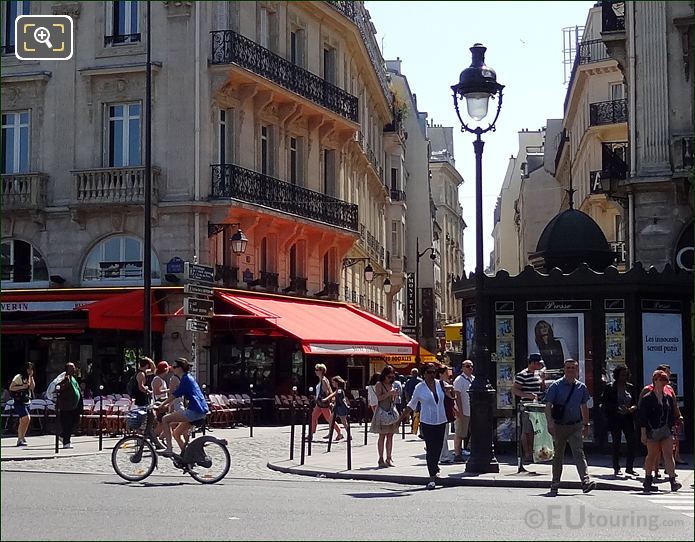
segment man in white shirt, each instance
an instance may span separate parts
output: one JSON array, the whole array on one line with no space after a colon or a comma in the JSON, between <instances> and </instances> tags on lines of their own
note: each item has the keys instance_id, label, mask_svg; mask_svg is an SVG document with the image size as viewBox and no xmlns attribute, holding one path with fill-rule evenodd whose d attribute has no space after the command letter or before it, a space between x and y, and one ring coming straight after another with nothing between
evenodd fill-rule
<instances>
[{"instance_id":1,"label":"man in white shirt","mask_svg":"<svg viewBox=\"0 0 695 542\"><path fill-rule=\"evenodd\" d=\"M475 378L473 374L473 362L468 359L463 361L462 368L462 373L455 379L454 384L455 399L457 408L456 411L454 449L454 462L460 463L463 462L462 447L463 441L468 439L470 422L470 399L468 391L472 383ZM467 449L464 453L468 454L470 453Z\"/></svg>"}]
</instances>

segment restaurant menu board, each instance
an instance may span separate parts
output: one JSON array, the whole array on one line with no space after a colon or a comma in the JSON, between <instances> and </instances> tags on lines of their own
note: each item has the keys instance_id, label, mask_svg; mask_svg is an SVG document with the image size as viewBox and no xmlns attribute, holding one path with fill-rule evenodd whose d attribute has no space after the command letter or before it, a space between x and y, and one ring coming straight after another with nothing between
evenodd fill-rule
<instances>
[{"instance_id":1,"label":"restaurant menu board","mask_svg":"<svg viewBox=\"0 0 695 542\"><path fill-rule=\"evenodd\" d=\"M514 408L514 401L511 389L513 384L514 374L514 322L513 315L496 315L496 350L497 372L496 376L497 384L497 409L510 410Z\"/></svg>"}]
</instances>

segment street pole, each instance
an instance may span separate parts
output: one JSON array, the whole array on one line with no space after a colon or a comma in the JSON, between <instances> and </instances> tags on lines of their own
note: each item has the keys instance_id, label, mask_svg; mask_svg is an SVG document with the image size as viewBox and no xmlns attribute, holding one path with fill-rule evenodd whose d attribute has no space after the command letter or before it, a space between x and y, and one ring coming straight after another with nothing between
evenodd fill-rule
<instances>
[{"instance_id":1,"label":"street pole","mask_svg":"<svg viewBox=\"0 0 695 542\"><path fill-rule=\"evenodd\" d=\"M420 260L419 243L419 237L416 237L416 264L415 287L415 328L417 347L415 359L416 365L419 369L421 360L420 355L420 316L419 312L420 308L419 297L419 264Z\"/></svg>"},{"instance_id":2,"label":"street pole","mask_svg":"<svg viewBox=\"0 0 695 542\"><path fill-rule=\"evenodd\" d=\"M476 473L499 472L499 465L494 455L493 434L493 411L495 399L495 391L489 382L489 363L485 329L486 321L484 316L485 310L483 291L484 285L483 262L483 218L482 195L482 158L484 143L481 138L482 130L476 127L474 145L476 169L476 242L475 298L474 356L478 371L469 391L471 403L471 455L466 465L466 472Z\"/></svg>"},{"instance_id":3,"label":"street pole","mask_svg":"<svg viewBox=\"0 0 695 542\"><path fill-rule=\"evenodd\" d=\"M151 226L152 203L151 199L152 185L151 175L152 171L151 157L152 135L151 93L152 79L151 50L151 2L147 0L147 12L146 31L147 35L146 72L146 86L145 109L146 125L145 142L144 217L144 243L143 266L144 295L143 350L144 356L153 357L152 348L151 323L151 253L152 249Z\"/></svg>"}]
</instances>

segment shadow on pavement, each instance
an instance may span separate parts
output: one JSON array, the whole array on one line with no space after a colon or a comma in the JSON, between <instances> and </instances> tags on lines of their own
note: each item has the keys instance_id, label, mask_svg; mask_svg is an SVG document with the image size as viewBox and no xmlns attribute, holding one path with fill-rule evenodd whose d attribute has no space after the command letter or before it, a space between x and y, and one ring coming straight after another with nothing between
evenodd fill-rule
<instances>
[{"instance_id":1,"label":"shadow on pavement","mask_svg":"<svg viewBox=\"0 0 695 542\"><path fill-rule=\"evenodd\" d=\"M178 482L163 482L159 483L155 482L137 482L117 481L113 482L109 481L105 481L101 484L110 485L116 485L134 488L157 487L170 487L188 485L197 485L192 483Z\"/></svg>"}]
</instances>

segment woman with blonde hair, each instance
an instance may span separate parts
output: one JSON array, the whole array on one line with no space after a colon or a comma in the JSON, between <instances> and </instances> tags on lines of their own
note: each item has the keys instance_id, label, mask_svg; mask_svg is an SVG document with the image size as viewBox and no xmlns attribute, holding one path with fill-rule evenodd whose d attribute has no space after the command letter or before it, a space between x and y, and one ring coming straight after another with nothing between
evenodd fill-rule
<instances>
[{"instance_id":1,"label":"woman with blonde hair","mask_svg":"<svg viewBox=\"0 0 695 542\"><path fill-rule=\"evenodd\" d=\"M326 397L326 401L333 401L334 405L334 413L336 418L339 418L346 432L350 439L349 432L348 418L350 407L345 391L347 382L341 377L337 375L330 380L336 388L330 395ZM336 442L344 437L340 434L335 438Z\"/></svg>"},{"instance_id":2,"label":"woman with blonde hair","mask_svg":"<svg viewBox=\"0 0 695 542\"><path fill-rule=\"evenodd\" d=\"M330 425L332 417L331 406L331 402L327 399L333 392L329 381L326 375L327 369L324 364L315 364L315 370L316 376L320 379L315 389L315 405L312 412L311 425L311 435L315 434L320 417L323 416L326 421ZM333 426L337 436L335 440L340 440L342 437L341 429L336 422ZM328 438L327 434L324 438Z\"/></svg>"},{"instance_id":3,"label":"woman with blonde hair","mask_svg":"<svg viewBox=\"0 0 695 542\"><path fill-rule=\"evenodd\" d=\"M388 365L383 369L375 386L375 391L377 396L378 404L373 416L371 424L370 431L379 435L377 445L379 458L378 463L378 467L395 467L392 457L393 439L393 435L398 432L400 417L395 405L398 390L393 387L393 383L395 379L395 371L392 366ZM384 446L386 449L386 460L384 460Z\"/></svg>"}]
</instances>

